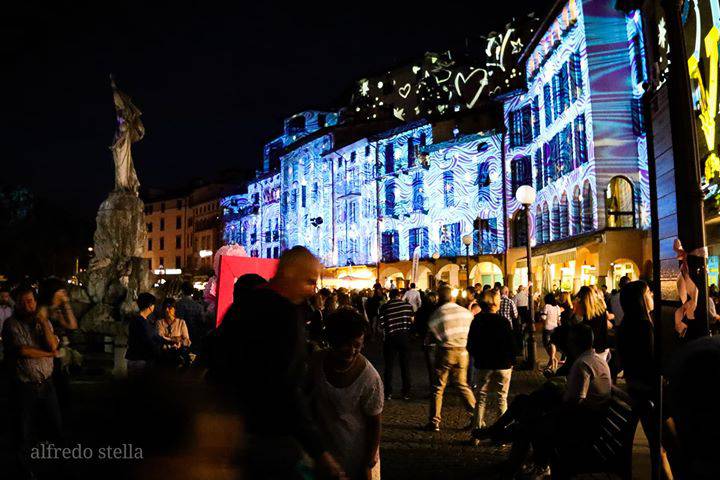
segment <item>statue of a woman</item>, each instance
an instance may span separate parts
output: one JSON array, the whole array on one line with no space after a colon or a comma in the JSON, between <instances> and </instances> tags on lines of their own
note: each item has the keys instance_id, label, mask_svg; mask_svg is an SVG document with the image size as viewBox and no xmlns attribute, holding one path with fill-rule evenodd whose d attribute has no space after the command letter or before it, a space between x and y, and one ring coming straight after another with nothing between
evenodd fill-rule
<instances>
[{"instance_id":1,"label":"statue of a woman","mask_svg":"<svg viewBox=\"0 0 720 480\"><path fill-rule=\"evenodd\" d=\"M139 189L139 182L133 164L131 150L132 143L136 142L143 138L145 131L140 119L141 113L126 94L117 89L114 80L111 75L111 83L117 121L117 128L111 148L115 164L115 191L127 191L137 194Z\"/></svg>"}]
</instances>

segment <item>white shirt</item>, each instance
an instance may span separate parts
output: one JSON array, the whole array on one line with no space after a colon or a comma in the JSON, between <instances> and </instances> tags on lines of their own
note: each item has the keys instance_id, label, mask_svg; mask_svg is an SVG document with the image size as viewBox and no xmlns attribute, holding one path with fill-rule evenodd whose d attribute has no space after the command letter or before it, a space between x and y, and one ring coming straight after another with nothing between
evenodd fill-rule
<instances>
[{"instance_id":1,"label":"white shirt","mask_svg":"<svg viewBox=\"0 0 720 480\"><path fill-rule=\"evenodd\" d=\"M543 321L544 325L544 330L548 331L552 331L559 325L560 313L561 315L560 307L548 304L546 304L543 311L542 316Z\"/></svg>"},{"instance_id":2,"label":"white shirt","mask_svg":"<svg viewBox=\"0 0 720 480\"><path fill-rule=\"evenodd\" d=\"M515 303L517 307L523 307L527 308L529 306L528 297L528 293L527 289L516 294L513 300Z\"/></svg>"},{"instance_id":3,"label":"white shirt","mask_svg":"<svg viewBox=\"0 0 720 480\"><path fill-rule=\"evenodd\" d=\"M420 307L422 303L421 298L420 292L414 289L408 289L405 293L402 299L408 303L412 306L414 312L417 312Z\"/></svg>"},{"instance_id":4,"label":"white shirt","mask_svg":"<svg viewBox=\"0 0 720 480\"><path fill-rule=\"evenodd\" d=\"M567 387L564 397L564 401L570 403L578 403L590 409L599 409L606 405L611 393L612 382L609 367L603 356L592 349L585 352L576 359L572 366L567 378Z\"/></svg>"},{"instance_id":5,"label":"white shirt","mask_svg":"<svg viewBox=\"0 0 720 480\"><path fill-rule=\"evenodd\" d=\"M438 341L440 346L448 348L462 348L467 346L467 339L470 327L474 317L468 309L460 306L453 302L448 302L437 308L428 321L428 330Z\"/></svg>"}]
</instances>

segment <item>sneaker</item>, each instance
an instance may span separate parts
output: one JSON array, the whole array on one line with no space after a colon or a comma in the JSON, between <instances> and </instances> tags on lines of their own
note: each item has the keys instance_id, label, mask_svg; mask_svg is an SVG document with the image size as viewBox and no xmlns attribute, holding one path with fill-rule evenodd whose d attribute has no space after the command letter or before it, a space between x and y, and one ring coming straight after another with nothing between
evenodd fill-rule
<instances>
[{"instance_id":1,"label":"sneaker","mask_svg":"<svg viewBox=\"0 0 720 480\"><path fill-rule=\"evenodd\" d=\"M408 394L404 394L402 397L403 400L406 401L407 401L411 400L411 396Z\"/></svg>"},{"instance_id":2,"label":"sneaker","mask_svg":"<svg viewBox=\"0 0 720 480\"><path fill-rule=\"evenodd\" d=\"M436 424L431 422L429 423L423 427L424 430L430 432L438 432L440 431L440 427L439 424Z\"/></svg>"},{"instance_id":3,"label":"sneaker","mask_svg":"<svg viewBox=\"0 0 720 480\"><path fill-rule=\"evenodd\" d=\"M392 400L393 398L392 394L386 394L385 396L385 400L388 401Z\"/></svg>"}]
</instances>

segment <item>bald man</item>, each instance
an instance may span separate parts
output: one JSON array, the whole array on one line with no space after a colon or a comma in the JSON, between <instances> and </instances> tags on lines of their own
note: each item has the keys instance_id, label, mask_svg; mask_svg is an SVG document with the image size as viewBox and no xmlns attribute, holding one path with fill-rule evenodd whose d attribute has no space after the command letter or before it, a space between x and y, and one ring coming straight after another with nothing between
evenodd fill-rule
<instances>
[{"instance_id":1,"label":"bald man","mask_svg":"<svg viewBox=\"0 0 720 480\"><path fill-rule=\"evenodd\" d=\"M296 246L281 255L275 277L265 286L257 288L250 294L243 297L245 304L237 305L238 316L236 326L230 339L236 353L232 360L233 384L238 394L248 433L246 460L246 478L281 479L299 478L296 467L304 451L316 461L319 478L345 478L344 473L327 450L323 439L310 414L309 401L302 389L307 349L304 325L299 306L313 294L322 266L316 257L304 247Z\"/></svg>"}]
</instances>

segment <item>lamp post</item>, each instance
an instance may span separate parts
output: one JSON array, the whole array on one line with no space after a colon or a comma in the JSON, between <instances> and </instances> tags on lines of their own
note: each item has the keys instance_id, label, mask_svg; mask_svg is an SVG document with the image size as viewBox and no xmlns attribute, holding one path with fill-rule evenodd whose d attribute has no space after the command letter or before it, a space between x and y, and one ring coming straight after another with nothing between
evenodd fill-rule
<instances>
[{"instance_id":1,"label":"lamp post","mask_svg":"<svg viewBox=\"0 0 720 480\"><path fill-rule=\"evenodd\" d=\"M535 202L536 196L536 191L531 185L524 185L519 187L516 193L516 200L525 207L526 219L526 245L527 267L528 295L528 306L529 316L526 320L527 344L527 367L531 370L535 370L536 356L536 348L534 336L534 332L533 317L534 313L533 290L532 257L532 253L530 231L530 206Z\"/></svg>"},{"instance_id":2,"label":"lamp post","mask_svg":"<svg viewBox=\"0 0 720 480\"><path fill-rule=\"evenodd\" d=\"M469 276L470 272L469 265L469 248L472 243L472 234L467 234L462 237L462 241L465 246L466 250L466 288L469 288L470 284L470 280Z\"/></svg>"}]
</instances>

